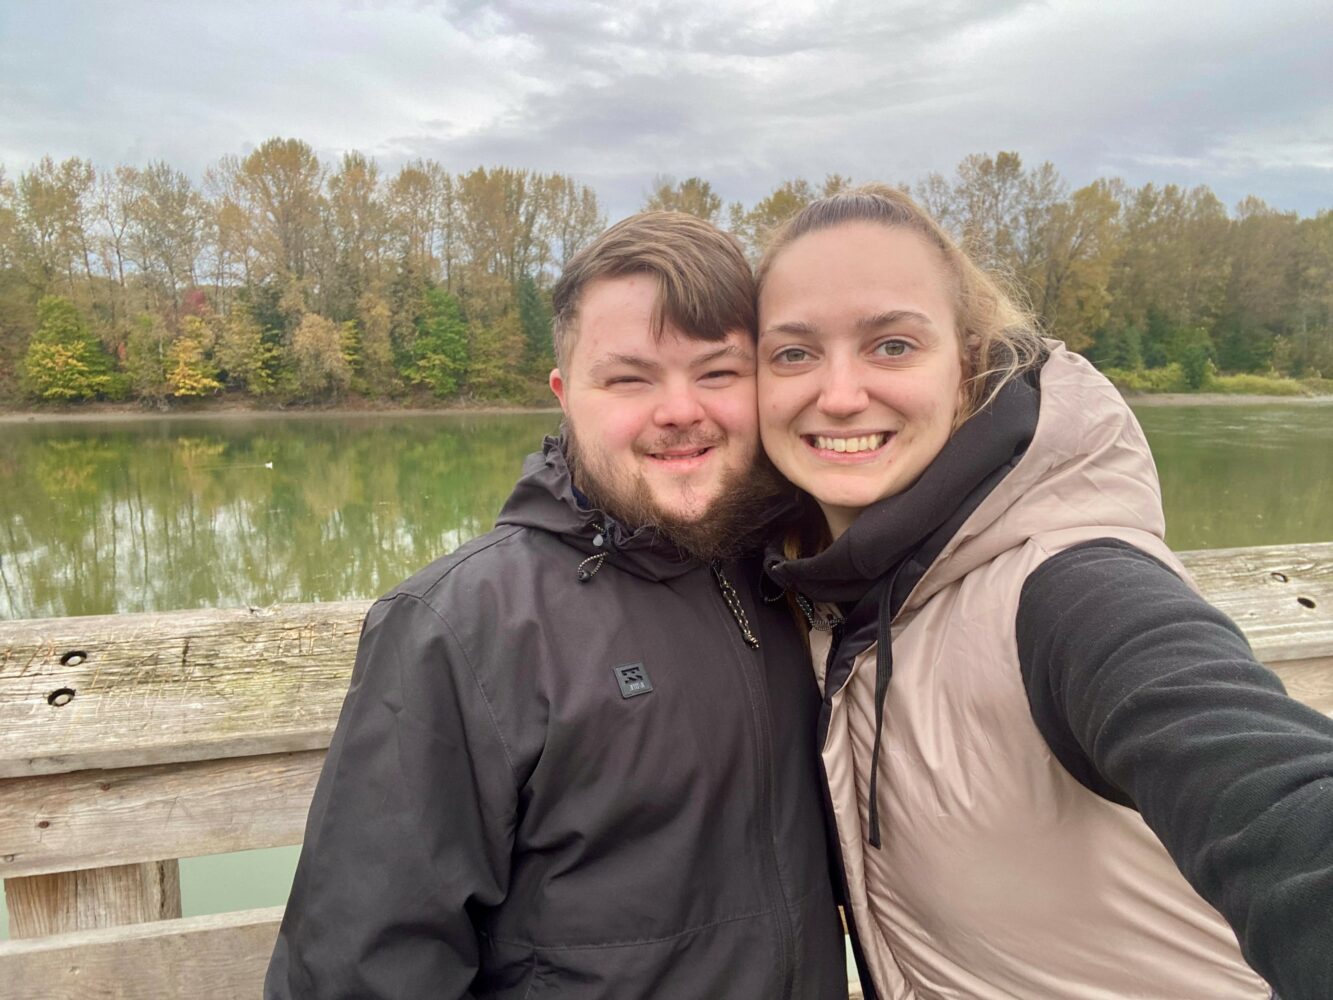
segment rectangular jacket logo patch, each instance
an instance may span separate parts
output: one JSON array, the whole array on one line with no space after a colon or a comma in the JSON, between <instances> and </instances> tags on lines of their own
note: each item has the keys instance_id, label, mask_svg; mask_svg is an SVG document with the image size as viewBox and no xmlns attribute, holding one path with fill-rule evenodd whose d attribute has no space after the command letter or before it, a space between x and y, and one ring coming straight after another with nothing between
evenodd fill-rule
<instances>
[{"instance_id":1,"label":"rectangular jacket logo patch","mask_svg":"<svg viewBox=\"0 0 1333 1000\"><path fill-rule=\"evenodd\" d=\"M634 663L615 667L614 672L621 692L622 698L626 699L651 692L653 688L642 663Z\"/></svg>"}]
</instances>

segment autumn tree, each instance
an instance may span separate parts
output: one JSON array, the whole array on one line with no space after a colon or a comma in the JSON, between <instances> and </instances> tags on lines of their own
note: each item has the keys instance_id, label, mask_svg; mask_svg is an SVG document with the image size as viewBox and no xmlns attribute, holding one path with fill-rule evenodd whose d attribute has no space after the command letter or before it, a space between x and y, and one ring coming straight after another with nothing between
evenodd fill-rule
<instances>
[{"instance_id":1,"label":"autumn tree","mask_svg":"<svg viewBox=\"0 0 1333 1000\"><path fill-rule=\"evenodd\" d=\"M196 283L195 267L205 238L205 208L203 200L185 175L162 162L155 162L129 176L132 194L127 205L128 215L125 245L153 295L153 306L176 315L180 305L182 292Z\"/></svg>"},{"instance_id":2,"label":"autumn tree","mask_svg":"<svg viewBox=\"0 0 1333 1000\"><path fill-rule=\"evenodd\" d=\"M206 321L198 316L187 316L182 320L180 333L172 343L169 352L166 379L171 394L178 398L198 397L215 393L223 387L217 378L218 372L211 355L214 337Z\"/></svg>"},{"instance_id":3,"label":"autumn tree","mask_svg":"<svg viewBox=\"0 0 1333 1000\"><path fill-rule=\"evenodd\" d=\"M679 182L669 175L660 175L654 178L652 186L642 206L644 211L653 210L675 211L693 215L715 225L719 224L723 203L721 197L714 192L710 183L698 177L691 177Z\"/></svg>"},{"instance_id":4,"label":"autumn tree","mask_svg":"<svg viewBox=\"0 0 1333 1000\"><path fill-rule=\"evenodd\" d=\"M249 217L249 236L254 255L252 280L274 282L284 296L301 287L311 267L321 220L323 168L309 145L299 140L271 138L241 161L224 161L217 170L231 182L242 198ZM297 313L289 310L288 317L295 318Z\"/></svg>"},{"instance_id":5,"label":"autumn tree","mask_svg":"<svg viewBox=\"0 0 1333 1000\"><path fill-rule=\"evenodd\" d=\"M550 245L548 255L552 264L562 270L578 250L592 241L606 226L606 220L593 189L564 175L555 174L546 179L547 232Z\"/></svg>"},{"instance_id":6,"label":"autumn tree","mask_svg":"<svg viewBox=\"0 0 1333 1000\"><path fill-rule=\"evenodd\" d=\"M347 388L352 378L352 368L344 352L344 329L340 324L314 313L306 313L292 335L292 353L295 364L296 389L303 395L310 398L336 396Z\"/></svg>"},{"instance_id":7,"label":"autumn tree","mask_svg":"<svg viewBox=\"0 0 1333 1000\"><path fill-rule=\"evenodd\" d=\"M23 360L23 380L27 392L35 398L51 401L69 401L90 399L110 393L113 383L110 362L80 313L70 300L61 296L44 296L37 305L38 324Z\"/></svg>"},{"instance_id":8,"label":"autumn tree","mask_svg":"<svg viewBox=\"0 0 1333 1000\"><path fill-rule=\"evenodd\" d=\"M236 304L221 322L214 350L214 357L228 385L248 392L256 396L264 396L273 391L275 384L274 370L278 352L275 346L265 343L262 329L246 304Z\"/></svg>"},{"instance_id":9,"label":"autumn tree","mask_svg":"<svg viewBox=\"0 0 1333 1000\"><path fill-rule=\"evenodd\" d=\"M386 212L381 197L378 167L359 152L344 155L337 171L328 177L325 210L328 260L323 270L322 297L324 314L339 320L354 318L358 301L378 280L378 266L383 247L386 225Z\"/></svg>"},{"instance_id":10,"label":"autumn tree","mask_svg":"<svg viewBox=\"0 0 1333 1000\"><path fill-rule=\"evenodd\" d=\"M525 377L520 365L525 349L525 338L521 318L516 309L501 315L488 325L472 324L469 330L469 352L466 386L469 396L479 400L523 400L533 391L534 379Z\"/></svg>"},{"instance_id":11,"label":"autumn tree","mask_svg":"<svg viewBox=\"0 0 1333 1000\"><path fill-rule=\"evenodd\" d=\"M77 158L68 159L57 165L48 155L31 169L20 174L16 186L15 242L21 265L33 290L40 296L54 291L58 282L68 295L87 294L88 286L79 287L76 280L80 272L90 282L92 253L88 229L92 209L95 172L91 163Z\"/></svg>"},{"instance_id":12,"label":"autumn tree","mask_svg":"<svg viewBox=\"0 0 1333 1000\"><path fill-rule=\"evenodd\" d=\"M357 303L357 324L360 336L361 375L368 390L375 394L390 393L395 387L396 374L393 363L392 316L390 305L384 297L374 292L365 292Z\"/></svg>"},{"instance_id":13,"label":"autumn tree","mask_svg":"<svg viewBox=\"0 0 1333 1000\"><path fill-rule=\"evenodd\" d=\"M137 398L164 406L166 398L170 393L168 374L172 336L163 318L157 314L144 312L138 315L131 323L125 345L125 370L134 394Z\"/></svg>"},{"instance_id":14,"label":"autumn tree","mask_svg":"<svg viewBox=\"0 0 1333 1000\"><path fill-rule=\"evenodd\" d=\"M1097 180L1050 207L1040 225L1033 224L1040 241L1040 252L1034 255L1029 281L1034 295L1033 305L1043 329L1065 340L1071 349L1082 351L1091 345L1098 331L1105 326L1110 298L1109 283L1112 269L1120 252L1119 203L1110 184Z\"/></svg>"}]
</instances>

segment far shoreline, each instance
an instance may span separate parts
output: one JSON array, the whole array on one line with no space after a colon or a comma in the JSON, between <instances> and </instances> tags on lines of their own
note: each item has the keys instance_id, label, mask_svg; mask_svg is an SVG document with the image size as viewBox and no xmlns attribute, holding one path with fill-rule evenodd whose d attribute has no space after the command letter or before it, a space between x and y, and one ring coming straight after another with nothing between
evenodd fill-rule
<instances>
[{"instance_id":1,"label":"far shoreline","mask_svg":"<svg viewBox=\"0 0 1333 1000\"><path fill-rule=\"evenodd\" d=\"M551 406L490 405L397 406L380 401L358 400L331 405L257 405L237 400L196 401L163 410L133 402L115 403L100 402L35 409L0 409L0 425L26 423L125 423L158 420L207 420L240 421L273 417L281 419L420 417L450 417L561 414L553 400ZM1211 393L1122 393L1123 398L1133 407L1184 406L1333 405L1333 394L1302 396Z\"/></svg>"},{"instance_id":2,"label":"far shoreline","mask_svg":"<svg viewBox=\"0 0 1333 1000\"><path fill-rule=\"evenodd\" d=\"M1132 406L1197 405L1202 406L1290 404L1297 405L1333 403L1333 394L1305 395L1240 394L1202 392L1198 393L1122 393L1122 397Z\"/></svg>"},{"instance_id":3,"label":"far shoreline","mask_svg":"<svg viewBox=\"0 0 1333 1000\"><path fill-rule=\"evenodd\" d=\"M176 408L159 409L135 403L92 403L72 406L25 410L0 409L0 424L33 423L75 423L79 422L124 423L157 420L210 420L237 421L273 418L279 419L421 417L461 417L476 416L560 414L560 410L553 400L551 406L487 405L457 405L436 407L376 405L361 400L351 404L274 406L250 405L234 400L195 402Z\"/></svg>"}]
</instances>

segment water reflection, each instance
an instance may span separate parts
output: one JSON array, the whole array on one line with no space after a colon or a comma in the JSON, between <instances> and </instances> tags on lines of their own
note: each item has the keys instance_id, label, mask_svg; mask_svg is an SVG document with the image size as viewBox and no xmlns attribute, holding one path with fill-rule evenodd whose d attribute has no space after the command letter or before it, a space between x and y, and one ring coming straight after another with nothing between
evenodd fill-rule
<instances>
[{"instance_id":1,"label":"water reflection","mask_svg":"<svg viewBox=\"0 0 1333 1000\"><path fill-rule=\"evenodd\" d=\"M377 596L434 558L490 527L520 468L521 459L557 424L558 414L318 417L253 416L223 420L151 420L104 424L0 424L0 577L0 617L38 617L340 599ZM1163 484L1171 545L1183 549L1329 540L1333 514L1333 405L1149 408L1138 411L1155 452Z\"/></svg>"},{"instance_id":2,"label":"water reflection","mask_svg":"<svg viewBox=\"0 0 1333 1000\"><path fill-rule=\"evenodd\" d=\"M1333 406L1321 403L1300 405L1147 407L1136 412L1150 440L1161 479L1168 526L1167 541L1177 550L1310 542L1333 541L1333 418Z\"/></svg>"},{"instance_id":3,"label":"water reflection","mask_svg":"<svg viewBox=\"0 0 1333 1000\"><path fill-rule=\"evenodd\" d=\"M527 454L559 421L554 414L412 417L260 418L214 421L7 425L0 430L0 470L9 486L0 502L5 554L0 560L0 617L38 617L371 597L383 592L427 562L490 527Z\"/></svg>"}]
</instances>

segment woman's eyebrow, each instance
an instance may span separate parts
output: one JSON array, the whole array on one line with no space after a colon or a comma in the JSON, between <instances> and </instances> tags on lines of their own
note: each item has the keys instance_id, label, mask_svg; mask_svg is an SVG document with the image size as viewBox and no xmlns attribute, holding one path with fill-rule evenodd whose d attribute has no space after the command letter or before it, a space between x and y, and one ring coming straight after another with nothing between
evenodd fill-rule
<instances>
[{"instance_id":1,"label":"woman's eyebrow","mask_svg":"<svg viewBox=\"0 0 1333 1000\"><path fill-rule=\"evenodd\" d=\"M891 310L858 318L855 326L864 331L870 331L901 324L910 324L933 328L933 323L925 314L912 310Z\"/></svg>"},{"instance_id":2,"label":"woman's eyebrow","mask_svg":"<svg viewBox=\"0 0 1333 1000\"><path fill-rule=\"evenodd\" d=\"M815 336L819 329L813 324L805 321L793 320L770 325L761 332L760 337L778 334L783 334L801 336Z\"/></svg>"}]
</instances>

